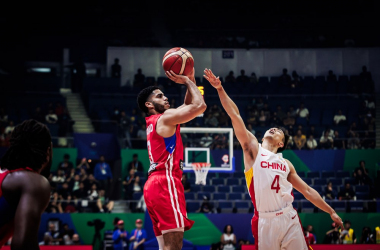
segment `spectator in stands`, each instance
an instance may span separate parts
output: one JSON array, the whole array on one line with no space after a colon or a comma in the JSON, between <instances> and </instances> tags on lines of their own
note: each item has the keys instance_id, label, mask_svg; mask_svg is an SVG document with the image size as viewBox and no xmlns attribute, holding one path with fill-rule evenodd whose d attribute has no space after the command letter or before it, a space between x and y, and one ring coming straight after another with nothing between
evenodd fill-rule
<instances>
[{"instance_id":1,"label":"spectator in stands","mask_svg":"<svg viewBox=\"0 0 380 250\"><path fill-rule=\"evenodd\" d=\"M338 194L338 199L341 200L353 200L355 196L355 191L353 191L352 187L351 189L350 183L347 182L345 185L345 188L341 190Z\"/></svg>"},{"instance_id":2,"label":"spectator in stands","mask_svg":"<svg viewBox=\"0 0 380 250\"><path fill-rule=\"evenodd\" d=\"M184 174L182 175L182 179L181 181L184 188L184 192L186 193L191 191L191 187L190 183L187 179L187 178L186 174Z\"/></svg>"},{"instance_id":3,"label":"spectator in stands","mask_svg":"<svg viewBox=\"0 0 380 250\"><path fill-rule=\"evenodd\" d=\"M372 81L372 76L370 72L366 70L368 69L366 68L368 67L364 66L362 67L362 71L359 76L361 81L361 83L370 82Z\"/></svg>"},{"instance_id":4,"label":"spectator in stands","mask_svg":"<svg viewBox=\"0 0 380 250\"><path fill-rule=\"evenodd\" d=\"M344 224L344 229L341 229L340 232L340 240L342 243L343 244L356 244L356 236L354 231L351 227L351 222L348 220L346 220Z\"/></svg>"},{"instance_id":5,"label":"spectator in stands","mask_svg":"<svg viewBox=\"0 0 380 250\"><path fill-rule=\"evenodd\" d=\"M204 124L207 126L213 127L217 127L218 125L218 121L216 117L215 117L210 111L205 119Z\"/></svg>"},{"instance_id":6,"label":"spectator in stands","mask_svg":"<svg viewBox=\"0 0 380 250\"><path fill-rule=\"evenodd\" d=\"M144 125L143 123L137 133L137 138L138 138L144 141L145 142L147 138L146 127L145 123Z\"/></svg>"},{"instance_id":7,"label":"spectator in stands","mask_svg":"<svg viewBox=\"0 0 380 250\"><path fill-rule=\"evenodd\" d=\"M252 109L254 110L249 111L248 120L247 118L247 123L248 123L254 126L258 125L258 113L257 109Z\"/></svg>"},{"instance_id":8,"label":"spectator in stands","mask_svg":"<svg viewBox=\"0 0 380 250\"><path fill-rule=\"evenodd\" d=\"M53 124L57 123L58 119L58 117L54 112L52 109L49 109L48 113L45 117L46 122L52 124Z\"/></svg>"},{"instance_id":9,"label":"spectator in stands","mask_svg":"<svg viewBox=\"0 0 380 250\"><path fill-rule=\"evenodd\" d=\"M350 149L356 149L360 148L360 144L359 133L355 132L353 132L347 142L347 148Z\"/></svg>"},{"instance_id":10,"label":"spectator in stands","mask_svg":"<svg viewBox=\"0 0 380 250\"><path fill-rule=\"evenodd\" d=\"M113 175L112 176L112 171L108 163L105 162L105 158L102 154L102 156L100 156L100 162L95 165L94 172L94 176L95 178L99 183L101 187L101 188L105 190L106 196L108 195L109 187L109 186L112 181Z\"/></svg>"},{"instance_id":11,"label":"spectator in stands","mask_svg":"<svg viewBox=\"0 0 380 250\"><path fill-rule=\"evenodd\" d=\"M316 240L315 239L314 234L313 234L306 229L306 227L303 227L304 234L305 240L308 246L314 244L316 244Z\"/></svg>"},{"instance_id":12,"label":"spectator in stands","mask_svg":"<svg viewBox=\"0 0 380 250\"><path fill-rule=\"evenodd\" d=\"M342 110L338 110L338 113L334 116L333 121L334 119L334 124L336 125L340 125L345 124L346 120L346 116L342 114Z\"/></svg>"},{"instance_id":13,"label":"spectator in stands","mask_svg":"<svg viewBox=\"0 0 380 250\"><path fill-rule=\"evenodd\" d=\"M114 59L114 63L115 64L111 65L111 77L116 78L120 78L121 76L121 65L119 63L119 59L117 58Z\"/></svg>"},{"instance_id":14,"label":"spectator in stands","mask_svg":"<svg viewBox=\"0 0 380 250\"><path fill-rule=\"evenodd\" d=\"M58 186L59 187L65 182L66 178L66 177L63 170L59 169L58 169L56 174L52 176L52 181L54 184L54 186Z\"/></svg>"},{"instance_id":15,"label":"spectator in stands","mask_svg":"<svg viewBox=\"0 0 380 250\"><path fill-rule=\"evenodd\" d=\"M365 130L364 135L361 140L360 145L361 145L363 149L367 149L372 148L373 150L376 146L375 138L374 138L370 136L368 131L366 131Z\"/></svg>"},{"instance_id":16,"label":"spectator in stands","mask_svg":"<svg viewBox=\"0 0 380 250\"><path fill-rule=\"evenodd\" d=\"M75 177L73 178L72 178L68 181L69 185L69 191L70 189L72 193L80 188L79 187L79 186L82 180L81 179L79 175L77 174L73 176Z\"/></svg>"},{"instance_id":17,"label":"spectator in stands","mask_svg":"<svg viewBox=\"0 0 380 250\"><path fill-rule=\"evenodd\" d=\"M212 213L213 211L213 205L209 202L209 198L207 196L203 196L203 201L200 207L196 212L199 213Z\"/></svg>"},{"instance_id":18,"label":"spectator in stands","mask_svg":"<svg viewBox=\"0 0 380 250\"><path fill-rule=\"evenodd\" d=\"M75 174L77 174L81 176L82 180L86 179L87 177L87 173L89 173L90 169L90 165L88 163L86 158L82 158L82 159L78 165L77 166L75 170Z\"/></svg>"},{"instance_id":19,"label":"spectator in stands","mask_svg":"<svg viewBox=\"0 0 380 250\"><path fill-rule=\"evenodd\" d=\"M318 145L316 141L313 136L314 135L309 135L309 137L306 143L307 147L307 149L312 150L316 149Z\"/></svg>"},{"instance_id":20,"label":"spectator in stands","mask_svg":"<svg viewBox=\"0 0 380 250\"><path fill-rule=\"evenodd\" d=\"M91 172L88 176L88 178L84 181L85 187L85 188L87 191L91 190L94 184L95 184L96 187L99 186L99 182L97 181L92 173Z\"/></svg>"},{"instance_id":21,"label":"spectator in stands","mask_svg":"<svg viewBox=\"0 0 380 250\"><path fill-rule=\"evenodd\" d=\"M114 202L109 200L105 197L105 190L101 189L103 190L99 190L97 202L97 206L99 210L99 212L104 213L104 212L108 213L112 213L111 212L114 206Z\"/></svg>"},{"instance_id":22,"label":"spectator in stands","mask_svg":"<svg viewBox=\"0 0 380 250\"><path fill-rule=\"evenodd\" d=\"M210 133L205 133L203 137L201 138L199 143L201 147L210 147L213 142L213 138L208 134Z\"/></svg>"},{"instance_id":23,"label":"spectator in stands","mask_svg":"<svg viewBox=\"0 0 380 250\"><path fill-rule=\"evenodd\" d=\"M216 134L214 137L213 143L212 145L212 149L223 149L227 148L227 138L224 133L223 135L222 133L220 134Z\"/></svg>"},{"instance_id":24,"label":"spectator in stands","mask_svg":"<svg viewBox=\"0 0 380 250\"><path fill-rule=\"evenodd\" d=\"M355 185L371 185L372 183L372 182L369 176L364 174L363 173L361 169L358 169L357 173L355 177Z\"/></svg>"},{"instance_id":25,"label":"spectator in stands","mask_svg":"<svg viewBox=\"0 0 380 250\"><path fill-rule=\"evenodd\" d=\"M52 241L52 245L59 245L59 242L63 240L59 238L60 233L59 235L59 233L57 229L56 231L56 227L54 223L49 223L48 227L48 231L44 233L46 234L43 235L47 235L51 237Z\"/></svg>"},{"instance_id":26,"label":"spectator in stands","mask_svg":"<svg viewBox=\"0 0 380 250\"><path fill-rule=\"evenodd\" d=\"M113 243L113 249L116 250L127 250L128 240L128 233L124 228L124 222L123 220L119 220L117 224L118 228L118 229L113 232L113 234L112 238L114 242Z\"/></svg>"},{"instance_id":27,"label":"spectator in stands","mask_svg":"<svg viewBox=\"0 0 380 250\"><path fill-rule=\"evenodd\" d=\"M82 243L81 242L78 234L74 234L72 238L72 245L81 245Z\"/></svg>"},{"instance_id":28,"label":"spectator in stands","mask_svg":"<svg viewBox=\"0 0 380 250\"><path fill-rule=\"evenodd\" d=\"M143 223L141 219L137 219L135 223L136 228L131 231L131 237L129 238L130 244L129 250L143 250L143 244L146 240L147 238L147 234L145 230L143 228L142 230Z\"/></svg>"},{"instance_id":29,"label":"spectator in stands","mask_svg":"<svg viewBox=\"0 0 380 250\"><path fill-rule=\"evenodd\" d=\"M74 234L74 230L70 229L67 223L63 224L63 227L60 233L59 238L62 238L63 240L64 245L72 245L72 237Z\"/></svg>"},{"instance_id":30,"label":"spectator in stands","mask_svg":"<svg viewBox=\"0 0 380 250\"><path fill-rule=\"evenodd\" d=\"M286 132L289 136L288 142L287 145L287 147L285 148L289 149L293 149L294 147L293 133L292 130L288 129ZM261 138L259 137L258 137L256 138Z\"/></svg>"},{"instance_id":31,"label":"spectator in stands","mask_svg":"<svg viewBox=\"0 0 380 250\"><path fill-rule=\"evenodd\" d=\"M329 133L327 130L322 137L320 139L319 145L321 149L331 149L333 145L334 141L332 137L328 135L330 134Z\"/></svg>"},{"instance_id":32,"label":"spectator in stands","mask_svg":"<svg viewBox=\"0 0 380 250\"><path fill-rule=\"evenodd\" d=\"M299 129L298 128L297 133L293 138L293 140L295 144L296 149L300 150L304 148L306 141L306 136L303 134L301 129Z\"/></svg>"},{"instance_id":33,"label":"spectator in stands","mask_svg":"<svg viewBox=\"0 0 380 250\"><path fill-rule=\"evenodd\" d=\"M366 167L365 168L365 164L366 164L364 160L361 160L359 163L359 167L355 168L354 172L353 173L353 177L356 177L358 173L359 170L361 170L363 175L369 176L368 175L368 171Z\"/></svg>"},{"instance_id":34,"label":"spectator in stands","mask_svg":"<svg viewBox=\"0 0 380 250\"><path fill-rule=\"evenodd\" d=\"M249 82L249 78L245 75L245 70L241 70L240 73L241 71L241 75L236 78L236 82L241 83L247 83Z\"/></svg>"},{"instance_id":35,"label":"spectator in stands","mask_svg":"<svg viewBox=\"0 0 380 250\"><path fill-rule=\"evenodd\" d=\"M374 98L375 97L371 96L366 100L365 100L367 107L369 110L373 110L375 109L375 105Z\"/></svg>"},{"instance_id":36,"label":"spectator in stands","mask_svg":"<svg viewBox=\"0 0 380 250\"><path fill-rule=\"evenodd\" d=\"M293 79L290 86L291 88L295 88L299 86L301 84L299 75L298 75L296 71L293 71L292 74Z\"/></svg>"},{"instance_id":37,"label":"spectator in stands","mask_svg":"<svg viewBox=\"0 0 380 250\"><path fill-rule=\"evenodd\" d=\"M140 176L135 176L133 186L133 193L139 193L143 192L143 189L140 183Z\"/></svg>"},{"instance_id":38,"label":"spectator in stands","mask_svg":"<svg viewBox=\"0 0 380 250\"><path fill-rule=\"evenodd\" d=\"M282 110L282 106L280 105L277 106L277 110L276 112L277 118L279 121L283 121L287 116L287 114Z\"/></svg>"},{"instance_id":39,"label":"spectator in stands","mask_svg":"<svg viewBox=\"0 0 380 250\"><path fill-rule=\"evenodd\" d=\"M139 162L138 155L139 154L133 154L133 158L131 162L128 163L128 170L129 172L132 168L135 172L144 172L143 164L142 164L140 160Z\"/></svg>"},{"instance_id":40,"label":"spectator in stands","mask_svg":"<svg viewBox=\"0 0 380 250\"><path fill-rule=\"evenodd\" d=\"M226 225L221 236L221 240L220 240L223 246L222 250L234 250L235 248L236 241L236 237L234 233L233 234L233 229L232 225Z\"/></svg>"},{"instance_id":41,"label":"spectator in stands","mask_svg":"<svg viewBox=\"0 0 380 250\"><path fill-rule=\"evenodd\" d=\"M146 75L142 74L142 70L140 68L137 70L137 74L135 74L134 79L134 86L142 86L144 84L145 80L145 76Z\"/></svg>"},{"instance_id":42,"label":"spectator in stands","mask_svg":"<svg viewBox=\"0 0 380 250\"><path fill-rule=\"evenodd\" d=\"M259 121L259 125L262 126L262 127L267 125L267 116L265 114L264 110L261 110L260 113L258 120Z\"/></svg>"},{"instance_id":43,"label":"spectator in stands","mask_svg":"<svg viewBox=\"0 0 380 250\"><path fill-rule=\"evenodd\" d=\"M49 234L45 234L43 240L44 241L39 242L39 245L45 245L43 246L48 245L53 245L53 239Z\"/></svg>"},{"instance_id":44,"label":"spectator in stands","mask_svg":"<svg viewBox=\"0 0 380 250\"><path fill-rule=\"evenodd\" d=\"M308 119L309 115L309 112L307 108L305 108L304 103L301 103L299 108L296 111L298 117Z\"/></svg>"},{"instance_id":45,"label":"spectator in stands","mask_svg":"<svg viewBox=\"0 0 380 250\"><path fill-rule=\"evenodd\" d=\"M252 85L256 85L258 82L258 80L256 74L253 72L252 71L250 78L249 77L249 81Z\"/></svg>"},{"instance_id":46,"label":"spectator in stands","mask_svg":"<svg viewBox=\"0 0 380 250\"><path fill-rule=\"evenodd\" d=\"M123 183L123 187L126 199L129 200L131 200L133 197L133 185L135 181L135 171L134 169L130 169L129 171L129 175L125 177Z\"/></svg>"},{"instance_id":47,"label":"spectator in stands","mask_svg":"<svg viewBox=\"0 0 380 250\"><path fill-rule=\"evenodd\" d=\"M0 146L3 147L9 147L10 145L10 140L11 134L9 133L7 134L0 134Z\"/></svg>"},{"instance_id":48,"label":"spectator in stands","mask_svg":"<svg viewBox=\"0 0 380 250\"><path fill-rule=\"evenodd\" d=\"M291 113L289 112L287 112L287 116L283 121L283 125L286 127L290 126L294 126L295 122L295 118L291 116Z\"/></svg>"},{"instance_id":49,"label":"spectator in stands","mask_svg":"<svg viewBox=\"0 0 380 250\"><path fill-rule=\"evenodd\" d=\"M80 182L79 184L79 188L74 191L73 194L73 198L76 199L82 199L80 200L86 199L87 195L87 190L86 192L84 182Z\"/></svg>"},{"instance_id":50,"label":"spectator in stands","mask_svg":"<svg viewBox=\"0 0 380 250\"><path fill-rule=\"evenodd\" d=\"M292 104L289 108L290 116L296 118L298 115L297 111L295 110L293 105Z\"/></svg>"},{"instance_id":51,"label":"spectator in stands","mask_svg":"<svg viewBox=\"0 0 380 250\"><path fill-rule=\"evenodd\" d=\"M63 159L63 161L59 163L58 168L59 170L63 170L65 175L68 176L73 168L73 164L70 160L70 155L68 154L64 154Z\"/></svg>"},{"instance_id":52,"label":"spectator in stands","mask_svg":"<svg viewBox=\"0 0 380 250\"><path fill-rule=\"evenodd\" d=\"M229 125L229 120L230 122L229 116L225 113L227 112L221 111L220 114L217 119L218 119L218 122L219 126L224 127L228 127Z\"/></svg>"},{"instance_id":53,"label":"spectator in stands","mask_svg":"<svg viewBox=\"0 0 380 250\"><path fill-rule=\"evenodd\" d=\"M9 123L7 127L5 127L4 133L7 134L8 134L12 133L15 127L14 124L15 123L11 120L10 122L9 120Z\"/></svg>"},{"instance_id":54,"label":"spectator in stands","mask_svg":"<svg viewBox=\"0 0 380 250\"><path fill-rule=\"evenodd\" d=\"M282 75L280 76L278 82L279 80L279 85L282 86L289 86L291 83L291 78L289 74L287 74L288 70L285 68L284 67Z\"/></svg>"},{"instance_id":55,"label":"spectator in stands","mask_svg":"<svg viewBox=\"0 0 380 250\"><path fill-rule=\"evenodd\" d=\"M374 235L369 227L364 227L362 230L362 232L359 244L376 244L375 235Z\"/></svg>"},{"instance_id":56,"label":"spectator in stands","mask_svg":"<svg viewBox=\"0 0 380 250\"><path fill-rule=\"evenodd\" d=\"M282 124L282 120L279 120L277 116L277 114L278 113L274 112L273 115L269 116L270 117L269 120L269 124L271 127L280 126L278 125Z\"/></svg>"},{"instance_id":57,"label":"spectator in stands","mask_svg":"<svg viewBox=\"0 0 380 250\"><path fill-rule=\"evenodd\" d=\"M333 148L336 149L345 149L345 140L341 138L340 139L339 133L336 129L334 132L334 137Z\"/></svg>"},{"instance_id":58,"label":"spectator in stands","mask_svg":"<svg viewBox=\"0 0 380 250\"><path fill-rule=\"evenodd\" d=\"M232 71L230 71L228 75L228 76L225 77L225 83L232 83L236 82L236 80L234 76L234 72Z\"/></svg>"},{"instance_id":59,"label":"spectator in stands","mask_svg":"<svg viewBox=\"0 0 380 250\"><path fill-rule=\"evenodd\" d=\"M330 200L334 200L336 196L335 192L333 188L332 182L330 180L325 188L324 197L324 198Z\"/></svg>"},{"instance_id":60,"label":"spectator in stands","mask_svg":"<svg viewBox=\"0 0 380 250\"><path fill-rule=\"evenodd\" d=\"M87 193L88 193L88 199L92 201L96 201L98 198L99 197L97 185L95 184L96 183L92 184L90 191L89 189Z\"/></svg>"},{"instance_id":61,"label":"spectator in stands","mask_svg":"<svg viewBox=\"0 0 380 250\"><path fill-rule=\"evenodd\" d=\"M325 241L324 239L324 244L339 244L340 242L339 237L340 239L340 234L337 227L335 222L333 222L330 230L326 232Z\"/></svg>"},{"instance_id":62,"label":"spectator in stands","mask_svg":"<svg viewBox=\"0 0 380 250\"><path fill-rule=\"evenodd\" d=\"M337 82L337 78L335 74L334 74L332 70L329 70L328 73L327 78L327 82Z\"/></svg>"}]
</instances>

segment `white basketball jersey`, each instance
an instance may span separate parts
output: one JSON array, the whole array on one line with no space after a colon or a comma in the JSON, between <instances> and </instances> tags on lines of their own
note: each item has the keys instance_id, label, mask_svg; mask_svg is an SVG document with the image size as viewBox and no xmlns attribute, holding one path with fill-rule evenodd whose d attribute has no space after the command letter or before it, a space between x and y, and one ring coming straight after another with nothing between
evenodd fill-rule
<instances>
[{"instance_id":1,"label":"white basketball jersey","mask_svg":"<svg viewBox=\"0 0 380 250\"><path fill-rule=\"evenodd\" d=\"M259 143L259 150L253 167L246 172L245 173L248 190L255 208L255 212L273 212L278 211L286 207L293 202L294 199L292 193L293 186L287 179L290 170L287 163L280 153L276 154L264 149Z\"/></svg>"}]
</instances>

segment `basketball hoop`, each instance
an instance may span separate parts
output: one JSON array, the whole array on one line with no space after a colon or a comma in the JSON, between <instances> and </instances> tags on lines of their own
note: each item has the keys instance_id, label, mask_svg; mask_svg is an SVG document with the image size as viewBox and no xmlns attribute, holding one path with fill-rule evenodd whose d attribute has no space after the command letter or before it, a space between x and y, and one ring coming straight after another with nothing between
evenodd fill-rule
<instances>
[{"instance_id":1,"label":"basketball hoop","mask_svg":"<svg viewBox=\"0 0 380 250\"><path fill-rule=\"evenodd\" d=\"M191 165L195 173L196 179L195 184L202 185L206 185L206 180L207 174L210 168L211 164L212 163L206 163L203 162L199 163L191 163Z\"/></svg>"}]
</instances>

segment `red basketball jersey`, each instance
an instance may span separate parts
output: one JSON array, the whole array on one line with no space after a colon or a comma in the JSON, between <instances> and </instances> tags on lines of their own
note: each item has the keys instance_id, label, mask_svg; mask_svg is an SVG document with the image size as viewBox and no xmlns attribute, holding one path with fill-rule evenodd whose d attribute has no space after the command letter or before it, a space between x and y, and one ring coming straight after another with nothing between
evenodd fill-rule
<instances>
[{"instance_id":1,"label":"red basketball jersey","mask_svg":"<svg viewBox=\"0 0 380 250\"><path fill-rule=\"evenodd\" d=\"M150 162L150 167L148 173L150 175L154 172L166 174L166 170L167 171L171 172L173 176L181 179L182 175L183 165L183 146L181 137L180 132L180 125L177 125L175 134L171 137L165 138L157 134L156 129L156 125L158 120L163 114L157 114L146 117L147 137L147 145Z\"/></svg>"}]
</instances>

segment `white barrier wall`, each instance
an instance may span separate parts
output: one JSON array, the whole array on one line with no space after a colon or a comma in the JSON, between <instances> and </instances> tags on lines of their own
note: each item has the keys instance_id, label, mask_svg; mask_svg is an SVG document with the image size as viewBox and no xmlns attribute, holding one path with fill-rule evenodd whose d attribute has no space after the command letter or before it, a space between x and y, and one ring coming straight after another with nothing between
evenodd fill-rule
<instances>
[{"instance_id":1,"label":"white barrier wall","mask_svg":"<svg viewBox=\"0 0 380 250\"><path fill-rule=\"evenodd\" d=\"M371 72L376 85L377 92L380 92L380 48L345 48L323 49L253 49L249 50L241 49L208 49L188 48L194 57L196 76L202 77L203 69L207 67L212 69L216 74L224 78L232 69L236 78L240 73L243 68L248 76L254 71L258 77L263 76L280 76L283 68L287 68L289 75L295 69L300 76L308 76L327 75L328 70L333 70L336 75L358 75L361 71L362 66L365 65ZM132 84L134 76L137 72L137 68L141 68L145 76L152 76L156 77L165 75L161 65L163 56L169 48L142 48L120 47L109 47L107 51L107 75L111 76L111 67L115 58L119 58L122 69L122 84ZM234 50L234 59L222 59L222 50Z\"/></svg>"}]
</instances>

